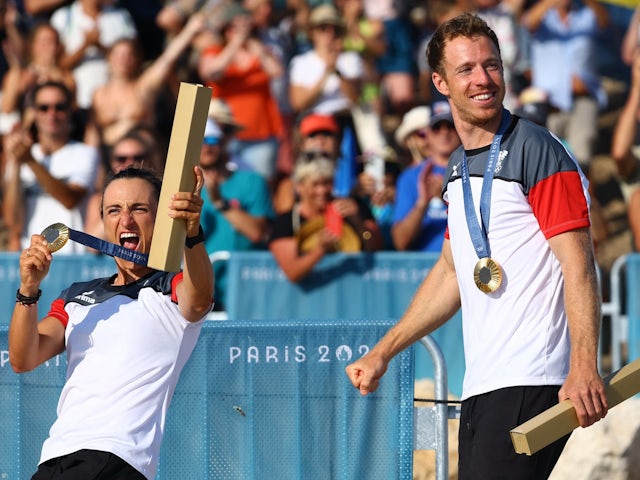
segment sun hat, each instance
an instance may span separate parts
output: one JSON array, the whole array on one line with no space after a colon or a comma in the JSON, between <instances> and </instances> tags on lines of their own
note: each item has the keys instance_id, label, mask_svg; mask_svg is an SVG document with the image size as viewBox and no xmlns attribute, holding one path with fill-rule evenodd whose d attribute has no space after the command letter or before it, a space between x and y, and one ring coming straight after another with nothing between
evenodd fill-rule
<instances>
[{"instance_id":1,"label":"sun hat","mask_svg":"<svg viewBox=\"0 0 640 480\"><path fill-rule=\"evenodd\" d=\"M231 110L225 101L219 98L213 98L210 103L208 113L208 117L212 118L220 126L230 126L240 130L245 128L235 120Z\"/></svg>"},{"instance_id":2,"label":"sun hat","mask_svg":"<svg viewBox=\"0 0 640 480\"><path fill-rule=\"evenodd\" d=\"M431 114L431 109L427 106L418 106L410 110L404 115L400 124L395 132L395 140L398 145L403 145L408 135L413 132L422 128L426 128L430 126Z\"/></svg>"},{"instance_id":3,"label":"sun hat","mask_svg":"<svg viewBox=\"0 0 640 480\"><path fill-rule=\"evenodd\" d=\"M344 28L345 24L337 9L333 5L327 4L323 4L314 8L311 12L309 18L309 25L312 27L323 25L333 25Z\"/></svg>"},{"instance_id":4,"label":"sun hat","mask_svg":"<svg viewBox=\"0 0 640 480\"><path fill-rule=\"evenodd\" d=\"M204 134L204 137L215 137L219 138L223 136L223 133L219 126L215 120L211 118L207 118Z\"/></svg>"}]
</instances>

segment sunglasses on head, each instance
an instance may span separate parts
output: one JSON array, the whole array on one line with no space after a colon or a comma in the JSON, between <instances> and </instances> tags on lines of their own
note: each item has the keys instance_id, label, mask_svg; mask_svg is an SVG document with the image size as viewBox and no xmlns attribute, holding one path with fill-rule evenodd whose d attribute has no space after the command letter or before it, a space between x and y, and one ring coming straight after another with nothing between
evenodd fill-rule
<instances>
[{"instance_id":1,"label":"sunglasses on head","mask_svg":"<svg viewBox=\"0 0 640 480\"><path fill-rule=\"evenodd\" d=\"M135 154L131 155L114 155L114 161L118 163L124 163L130 160L132 160L136 162L142 162L144 161L146 156L143 154Z\"/></svg>"},{"instance_id":2,"label":"sunglasses on head","mask_svg":"<svg viewBox=\"0 0 640 480\"><path fill-rule=\"evenodd\" d=\"M39 104L35 105L36 110L40 112L46 112L50 110L54 110L56 112L62 112L67 111L68 107L69 106L65 103L61 103L47 104L42 103L44 104Z\"/></svg>"},{"instance_id":3,"label":"sunglasses on head","mask_svg":"<svg viewBox=\"0 0 640 480\"><path fill-rule=\"evenodd\" d=\"M209 146L215 146L220 144L221 142L221 138L216 136L205 136L203 139L203 144Z\"/></svg>"}]
</instances>

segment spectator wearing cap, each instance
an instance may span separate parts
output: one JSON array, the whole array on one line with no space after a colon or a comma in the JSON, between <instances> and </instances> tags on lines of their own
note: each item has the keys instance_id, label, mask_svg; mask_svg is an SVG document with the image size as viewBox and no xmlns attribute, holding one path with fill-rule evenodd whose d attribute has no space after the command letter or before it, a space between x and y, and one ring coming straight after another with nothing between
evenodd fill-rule
<instances>
[{"instance_id":1,"label":"spectator wearing cap","mask_svg":"<svg viewBox=\"0 0 640 480\"><path fill-rule=\"evenodd\" d=\"M300 151L302 155L308 158L315 156L323 156L333 161L337 158L340 140L340 128L337 122L331 115L311 114L304 118L300 123L299 131L301 139Z\"/></svg>"},{"instance_id":2,"label":"spectator wearing cap","mask_svg":"<svg viewBox=\"0 0 640 480\"><path fill-rule=\"evenodd\" d=\"M229 152L227 146L238 129L238 125L218 99L214 99L209 111L199 163L203 173L205 183L201 193L204 203L201 215L201 222L205 237L205 247L210 254L216 251L243 251L267 248L265 243L269 221L273 216L269 187L265 179L257 173L249 170L235 169L235 162ZM227 281L225 264L217 261L214 265L216 282L214 296L217 310L224 310Z\"/></svg>"},{"instance_id":3,"label":"spectator wearing cap","mask_svg":"<svg viewBox=\"0 0 640 480\"><path fill-rule=\"evenodd\" d=\"M418 106L410 110L404 115L400 124L395 132L395 141L398 146L405 148L409 151L410 157L408 162L408 166L413 166L421 164L425 158L429 156L428 129L431 117L431 109L427 106Z\"/></svg>"},{"instance_id":4,"label":"spectator wearing cap","mask_svg":"<svg viewBox=\"0 0 640 480\"><path fill-rule=\"evenodd\" d=\"M333 5L323 4L312 9L309 18L309 34L313 48L307 52L293 57L290 64L289 83L290 100L292 108L298 113L309 112L333 115L341 125L351 124L350 107L358 100L363 69L362 60L356 52L343 52L345 29L344 20Z\"/></svg>"},{"instance_id":5,"label":"spectator wearing cap","mask_svg":"<svg viewBox=\"0 0 640 480\"><path fill-rule=\"evenodd\" d=\"M245 163L270 182L274 177L280 139L283 134L282 118L276 100L271 91L271 80L280 77L284 74L284 67L281 61L257 36L248 11L238 4L234 2L227 5L221 16L220 42L207 47L202 53L198 61L198 73L203 82L213 90L213 96L225 100L237 121L244 127L229 144L230 151Z\"/></svg>"},{"instance_id":6,"label":"spectator wearing cap","mask_svg":"<svg viewBox=\"0 0 640 480\"><path fill-rule=\"evenodd\" d=\"M317 158L324 158L330 160L335 165L339 152L340 140L340 127L334 118L330 115L312 113L304 117L299 124L297 141L298 161L310 161ZM278 181L275 187L273 196L274 208L277 213L285 212L291 209L295 200L294 186L290 176L286 176Z\"/></svg>"},{"instance_id":7,"label":"spectator wearing cap","mask_svg":"<svg viewBox=\"0 0 640 480\"><path fill-rule=\"evenodd\" d=\"M433 104L425 133L431 154L419 164L410 166L403 171L398 178L392 230L393 243L397 250L408 250L428 252L440 252L447 223L446 206L441 197L443 180L450 155L462 144L456 131L448 102L441 101Z\"/></svg>"}]
</instances>

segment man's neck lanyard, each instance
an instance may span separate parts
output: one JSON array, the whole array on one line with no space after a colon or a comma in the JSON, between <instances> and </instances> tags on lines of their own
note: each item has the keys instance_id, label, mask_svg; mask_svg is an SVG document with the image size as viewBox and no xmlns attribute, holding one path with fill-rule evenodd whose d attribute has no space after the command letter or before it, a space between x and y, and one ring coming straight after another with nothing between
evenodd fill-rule
<instances>
[{"instance_id":1,"label":"man's neck lanyard","mask_svg":"<svg viewBox=\"0 0 640 480\"><path fill-rule=\"evenodd\" d=\"M480 222L478 220L474 206L466 155L464 151L461 167L461 175L466 222L474 248L479 259L474 269L474 280L479 289L486 293L494 292L499 288L502 282L502 272L499 264L490 257L490 248L488 240L488 233L490 214L492 186L495 170L495 165L498 161L501 140L510 122L511 116L507 110L503 109L501 122L499 128L492 141L483 178L480 200Z\"/></svg>"}]
</instances>

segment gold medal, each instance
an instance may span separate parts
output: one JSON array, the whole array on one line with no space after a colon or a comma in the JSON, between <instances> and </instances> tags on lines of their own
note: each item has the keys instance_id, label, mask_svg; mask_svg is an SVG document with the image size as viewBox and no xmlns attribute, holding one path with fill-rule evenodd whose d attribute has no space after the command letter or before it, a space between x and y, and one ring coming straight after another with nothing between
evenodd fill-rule
<instances>
[{"instance_id":1,"label":"gold medal","mask_svg":"<svg viewBox=\"0 0 640 480\"><path fill-rule=\"evenodd\" d=\"M56 223L45 228L41 234L47 242L47 246L52 253L57 251L65 245L68 240L70 235L69 228L65 225L61 223Z\"/></svg>"},{"instance_id":2,"label":"gold medal","mask_svg":"<svg viewBox=\"0 0 640 480\"><path fill-rule=\"evenodd\" d=\"M474 269L474 280L478 288L485 293L491 293L496 291L500 286L502 282L502 273L500 265L496 261L486 256L478 261Z\"/></svg>"}]
</instances>

